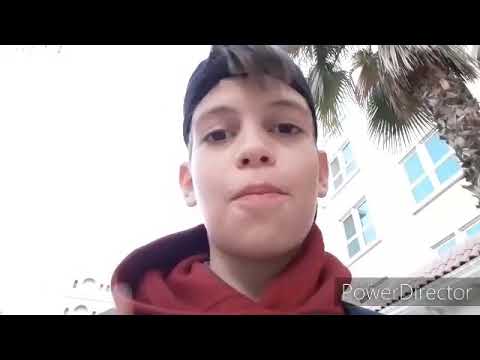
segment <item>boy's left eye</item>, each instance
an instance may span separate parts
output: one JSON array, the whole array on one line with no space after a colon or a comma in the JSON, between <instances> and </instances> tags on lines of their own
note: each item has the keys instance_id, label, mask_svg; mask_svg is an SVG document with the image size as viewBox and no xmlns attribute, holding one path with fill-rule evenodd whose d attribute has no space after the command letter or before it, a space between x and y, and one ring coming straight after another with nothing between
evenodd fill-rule
<instances>
[{"instance_id":1,"label":"boy's left eye","mask_svg":"<svg viewBox=\"0 0 480 360\"><path fill-rule=\"evenodd\" d=\"M280 123L276 125L275 125L272 132L276 132L282 134L290 135L294 135L299 133L303 131L297 126L289 123Z\"/></svg>"}]
</instances>

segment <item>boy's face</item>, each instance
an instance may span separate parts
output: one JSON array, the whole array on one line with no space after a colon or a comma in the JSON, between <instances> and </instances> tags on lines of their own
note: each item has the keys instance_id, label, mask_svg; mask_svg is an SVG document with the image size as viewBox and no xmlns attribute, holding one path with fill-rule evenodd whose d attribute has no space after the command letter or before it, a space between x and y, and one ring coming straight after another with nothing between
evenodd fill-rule
<instances>
[{"instance_id":1,"label":"boy's face","mask_svg":"<svg viewBox=\"0 0 480 360\"><path fill-rule=\"evenodd\" d=\"M198 203L204 217L211 247L231 255L259 259L264 259L280 256L298 247L310 230L315 214L316 198L325 196L328 182L328 167L325 153L316 149L312 118L308 105L302 96L283 82L267 76L262 83L252 77L235 77L222 80L204 97L193 113L191 133L192 151L190 162L180 166L180 184L188 205L192 206ZM250 195L236 197L246 189Z\"/></svg>"}]
</instances>

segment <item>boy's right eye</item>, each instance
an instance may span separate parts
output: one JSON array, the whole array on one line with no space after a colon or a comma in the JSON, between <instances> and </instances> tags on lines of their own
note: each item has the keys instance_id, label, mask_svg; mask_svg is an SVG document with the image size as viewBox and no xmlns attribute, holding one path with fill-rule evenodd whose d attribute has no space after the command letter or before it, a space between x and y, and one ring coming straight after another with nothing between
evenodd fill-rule
<instances>
[{"instance_id":1,"label":"boy's right eye","mask_svg":"<svg viewBox=\"0 0 480 360\"><path fill-rule=\"evenodd\" d=\"M204 141L211 142L219 142L227 140L228 136L229 138L229 134L226 130L222 129L218 129L211 132L205 136Z\"/></svg>"}]
</instances>

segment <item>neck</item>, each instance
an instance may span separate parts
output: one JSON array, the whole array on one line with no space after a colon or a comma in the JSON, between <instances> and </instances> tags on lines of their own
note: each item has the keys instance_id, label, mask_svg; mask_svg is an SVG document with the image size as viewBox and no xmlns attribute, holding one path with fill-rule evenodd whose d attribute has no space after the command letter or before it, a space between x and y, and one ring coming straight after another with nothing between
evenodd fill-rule
<instances>
[{"instance_id":1,"label":"neck","mask_svg":"<svg viewBox=\"0 0 480 360\"><path fill-rule=\"evenodd\" d=\"M227 254L212 246L210 249L210 269L227 284L245 296L255 301L258 301L263 291L274 277L283 271L288 264L295 256L300 249L296 249L285 255L277 258L262 260L246 258L241 258Z\"/></svg>"}]
</instances>

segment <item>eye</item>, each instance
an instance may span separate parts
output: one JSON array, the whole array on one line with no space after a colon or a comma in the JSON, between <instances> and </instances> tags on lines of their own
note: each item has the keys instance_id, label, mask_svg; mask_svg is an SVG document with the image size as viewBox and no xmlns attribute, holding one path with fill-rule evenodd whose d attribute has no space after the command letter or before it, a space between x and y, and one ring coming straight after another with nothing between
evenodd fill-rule
<instances>
[{"instance_id":1,"label":"eye","mask_svg":"<svg viewBox=\"0 0 480 360\"><path fill-rule=\"evenodd\" d=\"M279 133L283 135L295 135L303 131L298 126L288 123L280 123L273 127L274 128L273 132L275 132Z\"/></svg>"},{"instance_id":2,"label":"eye","mask_svg":"<svg viewBox=\"0 0 480 360\"><path fill-rule=\"evenodd\" d=\"M221 142L227 140L228 137L232 135L230 134L229 133L229 132L223 129L219 129L211 132L205 136L204 141L213 143L218 142L216 143Z\"/></svg>"}]
</instances>

